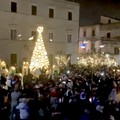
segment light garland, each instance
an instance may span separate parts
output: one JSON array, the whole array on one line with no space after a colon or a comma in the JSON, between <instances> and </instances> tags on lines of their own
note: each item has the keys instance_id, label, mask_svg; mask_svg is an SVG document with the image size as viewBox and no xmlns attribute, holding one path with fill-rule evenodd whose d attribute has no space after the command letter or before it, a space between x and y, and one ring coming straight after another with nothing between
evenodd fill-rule
<instances>
[{"instance_id":1,"label":"light garland","mask_svg":"<svg viewBox=\"0 0 120 120\"><path fill-rule=\"evenodd\" d=\"M48 67L49 66L49 62L46 50L44 44L42 36L42 33L44 28L43 27L39 27L37 28L38 34L38 36L37 41L35 47L33 51L33 54L31 60L30 67L29 65L30 70L35 69L33 68L40 69L38 68L42 69L44 67Z\"/></svg>"},{"instance_id":2,"label":"light garland","mask_svg":"<svg viewBox=\"0 0 120 120\"><path fill-rule=\"evenodd\" d=\"M115 59L110 56L111 55L105 54L107 55L103 54L94 54L92 55L79 57L78 64L80 66L89 66L94 67L101 66L105 65L109 67L111 66L115 66L116 64L116 63Z\"/></svg>"},{"instance_id":3,"label":"light garland","mask_svg":"<svg viewBox=\"0 0 120 120\"><path fill-rule=\"evenodd\" d=\"M70 56L68 59L66 55L57 55L55 58L57 63L59 67L67 66L68 63L70 59Z\"/></svg>"}]
</instances>

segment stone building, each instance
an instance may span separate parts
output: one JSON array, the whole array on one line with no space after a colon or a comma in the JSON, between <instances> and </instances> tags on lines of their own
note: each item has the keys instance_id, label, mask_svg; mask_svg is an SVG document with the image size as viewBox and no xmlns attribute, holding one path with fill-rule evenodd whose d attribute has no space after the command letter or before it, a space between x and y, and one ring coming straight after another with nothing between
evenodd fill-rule
<instances>
[{"instance_id":1,"label":"stone building","mask_svg":"<svg viewBox=\"0 0 120 120\"><path fill-rule=\"evenodd\" d=\"M71 57L71 63L75 63L76 61L78 45L78 41L79 19L79 4L71 2L64 0L0 0L0 59L5 60L9 67L10 66L21 66L23 61L27 61L30 62L31 57L33 49L35 45L35 42L37 38L37 31L36 31L38 26L43 26L44 28L43 37L48 54L51 66L55 63L55 56L61 51L65 53L66 55Z\"/></svg>"}]
</instances>

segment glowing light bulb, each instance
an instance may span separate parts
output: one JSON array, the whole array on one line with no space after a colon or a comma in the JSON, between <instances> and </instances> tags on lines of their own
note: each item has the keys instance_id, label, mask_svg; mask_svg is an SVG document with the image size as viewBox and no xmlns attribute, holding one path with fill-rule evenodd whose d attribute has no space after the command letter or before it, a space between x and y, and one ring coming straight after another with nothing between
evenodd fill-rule
<instances>
[{"instance_id":1,"label":"glowing light bulb","mask_svg":"<svg viewBox=\"0 0 120 120\"><path fill-rule=\"evenodd\" d=\"M37 28L38 33L38 37L36 42L35 47L33 51L33 54L31 60L30 66L29 66L32 71L32 68L35 68L33 67L37 68L41 68L45 66L48 66L49 64L49 60L48 59L46 50L44 44L42 36L42 33L44 28L40 26L40 27Z\"/></svg>"},{"instance_id":2,"label":"glowing light bulb","mask_svg":"<svg viewBox=\"0 0 120 120\"><path fill-rule=\"evenodd\" d=\"M27 40L31 40L30 41L34 39L33 35L32 37L31 37Z\"/></svg>"},{"instance_id":3,"label":"glowing light bulb","mask_svg":"<svg viewBox=\"0 0 120 120\"><path fill-rule=\"evenodd\" d=\"M41 50L43 48L40 46L38 46L38 50Z\"/></svg>"},{"instance_id":4,"label":"glowing light bulb","mask_svg":"<svg viewBox=\"0 0 120 120\"><path fill-rule=\"evenodd\" d=\"M47 55L47 52L44 52L44 55Z\"/></svg>"}]
</instances>

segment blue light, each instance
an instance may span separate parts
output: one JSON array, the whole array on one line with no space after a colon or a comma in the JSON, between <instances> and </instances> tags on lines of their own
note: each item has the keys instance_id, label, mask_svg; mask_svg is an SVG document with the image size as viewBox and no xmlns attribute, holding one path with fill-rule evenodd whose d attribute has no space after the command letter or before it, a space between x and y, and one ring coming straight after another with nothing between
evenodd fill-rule
<instances>
[{"instance_id":1,"label":"blue light","mask_svg":"<svg viewBox=\"0 0 120 120\"><path fill-rule=\"evenodd\" d=\"M86 44L85 43L81 43L83 44L80 44L80 48L85 49L86 48Z\"/></svg>"}]
</instances>

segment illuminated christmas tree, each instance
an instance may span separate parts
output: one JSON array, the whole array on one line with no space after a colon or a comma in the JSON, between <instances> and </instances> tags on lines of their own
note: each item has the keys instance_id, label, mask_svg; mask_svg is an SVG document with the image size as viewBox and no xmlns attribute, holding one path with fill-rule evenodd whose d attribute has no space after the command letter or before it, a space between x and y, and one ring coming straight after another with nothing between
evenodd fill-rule
<instances>
[{"instance_id":1,"label":"illuminated christmas tree","mask_svg":"<svg viewBox=\"0 0 120 120\"><path fill-rule=\"evenodd\" d=\"M49 66L49 62L46 50L44 44L42 36L42 33L44 28L43 27L39 27L37 28L38 34L38 36L37 41L35 45L35 47L33 51L33 54L31 60L30 66L29 66L31 71L33 71L34 68L34 70L37 69L43 69L43 67L48 67Z\"/></svg>"}]
</instances>

